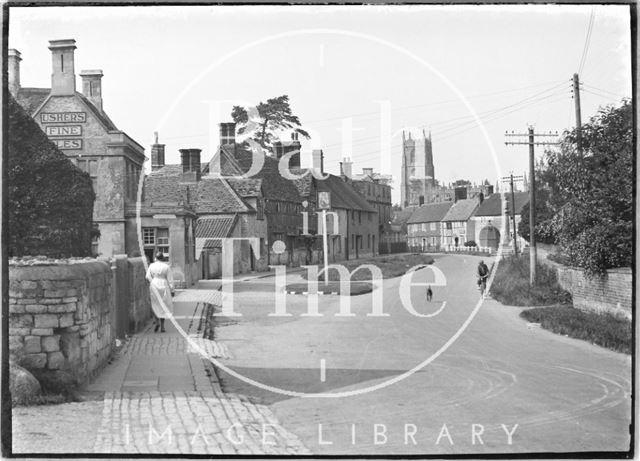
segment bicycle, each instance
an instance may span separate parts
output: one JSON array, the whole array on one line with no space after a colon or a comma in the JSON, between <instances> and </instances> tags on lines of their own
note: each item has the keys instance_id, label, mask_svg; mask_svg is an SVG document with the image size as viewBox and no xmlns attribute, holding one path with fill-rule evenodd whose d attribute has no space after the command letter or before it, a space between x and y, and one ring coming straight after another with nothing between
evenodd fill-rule
<instances>
[{"instance_id":1,"label":"bicycle","mask_svg":"<svg viewBox=\"0 0 640 461\"><path fill-rule=\"evenodd\" d=\"M478 276L478 288L480 292L480 295L481 299L485 299L486 285L486 279L488 278L488 274L484 276Z\"/></svg>"}]
</instances>

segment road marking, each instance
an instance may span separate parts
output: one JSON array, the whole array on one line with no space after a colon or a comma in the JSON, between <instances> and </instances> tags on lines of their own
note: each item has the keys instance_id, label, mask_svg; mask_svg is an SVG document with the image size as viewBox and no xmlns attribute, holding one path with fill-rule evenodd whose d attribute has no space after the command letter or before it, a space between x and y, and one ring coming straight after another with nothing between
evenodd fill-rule
<instances>
[{"instance_id":1,"label":"road marking","mask_svg":"<svg viewBox=\"0 0 640 461\"><path fill-rule=\"evenodd\" d=\"M321 359L320 362L320 380L321 382L325 382L326 380L326 363L325 359Z\"/></svg>"}]
</instances>

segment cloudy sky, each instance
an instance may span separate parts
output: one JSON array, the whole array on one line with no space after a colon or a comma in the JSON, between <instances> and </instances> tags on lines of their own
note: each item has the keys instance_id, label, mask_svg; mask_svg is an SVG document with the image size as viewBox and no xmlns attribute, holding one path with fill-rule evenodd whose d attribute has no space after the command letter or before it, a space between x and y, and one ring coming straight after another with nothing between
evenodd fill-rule
<instances>
[{"instance_id":1,"label":"cloudy sky","mask_svg":"<svg viewBox=\"0 0 640 461\"><path fill-rule=\"evenodd\" d=\"M444 183L458 179L496 181L501 175L523 173L528 167L527 146L505 147L504 131L525 132L530 123L540 132L560 132L575 125L571 80L573 73L580 72L583 122L596 113L599 106L619 103L621 98L632 94L629 6L445 6L194 6L10 8L9 46L22 52L21 86L50 87L51 63L48 40L74 37L77 47L75 58L76 74L85 69L103 69L103 106L116 125L148 149L155 130L167 147L167 162L178 163L180 147L202 147L204 160L208 160L218 141L216 123L229 120L232 105L251 105L282 94L289 95L294 112L314 137L303 143L303 165L312 148L324 149L326 170L338 173L340 158L351 157L355 173L366 167L395 175L394 201L398 202L402 131L432 132L436 178Z\"/></svg>"}]
</instances>

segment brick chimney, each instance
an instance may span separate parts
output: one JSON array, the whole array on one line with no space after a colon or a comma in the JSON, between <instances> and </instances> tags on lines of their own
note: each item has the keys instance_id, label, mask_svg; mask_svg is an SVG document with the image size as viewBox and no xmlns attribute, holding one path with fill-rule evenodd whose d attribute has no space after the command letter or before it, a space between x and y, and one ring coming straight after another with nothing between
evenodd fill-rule
<instances>
[{"instance_id":1,"label":"brick chimney","mask_svg":"<svg viewBox=\"0 0 640 461\"><path fill-rule=\"evenodd\" d=\"M84 70L79 73L82 79L82 92L84 96L88 98L90 102L102 112L103 107L101 81L103 74L102 70Z\"/></svg>"},{"instance_id":2,"label":"brick chimney","mask_svg":"<svg viewBox=\"0 0 640 461\"><path fill-rule=\"evenodd\" d=\"M183 174L183 182L198 182L201 177L201 165L200 161L201 157L201 149L193 148L189 148L187 149L180 149Z\"/></svg>"},{"instance_id":3,"label":"brick chimney","mask_svg":"<svg viewBox=\"0 0 640 461\"><path fill-rule=\"evenodd\" d=\"M312 168L318 170L322 173L324 173L324 155L322 150L321 149L317 149L312 151Z\"/></svg>"},{"instance_id":4,"label":"brick chimney","mask_svg":"<svg viewBox=\"0 0 640 461\"><path fill-rule=\"evenodd\" d=\"M49 41L50 45L49 48L52 53L52 76L51 95L74 95L76 88L74 65L74 60L75 40L71 39L65 39L63 40L55 40Z\"/></svg>"},{"instance_id":5,"label":"brick chimney","mask_svg":"<svg viewBox=\"0 0 640 461\"><path fill-rule=\"evenodd\" d=\"M155 138L155 142L151 147L151 157L152 171L155 171L165 166L165 144L158 144L158 134L156 131L154 134Z\"/></svg>"},{"instance_id":6,"label":"brick chimney","mask_svg":"<svg viewBox=\"0 0 640 461\"><path fill-rule=\"evenodd\" d=\"M220 132L220 145L235 144L235 138L236 124L233 122L228 122L219 124Z\"/></svg>"},{"instance_id":7,"label":"brick chimney","mask_svg":"<svg viewBox=\"0 0 640 461\"><path fill-rule=\"evenodd\" d=\"M299 133L295 132L291 134L291 142L285 147L284 154L294 151L298 151L290 157L289 164L289 168L300 168L301 164L301 155L300 151L301 149L301 145L298 139L298 134Z\"/></svg>"},{"instance_id":8,"label":"brick chimney","mask_svg":"<svg viewBox=\"0 0 640 461\"><path fill-rule=\"evenodd\" d=\"M18 50L14 49L8 49L8 88L11 94L16 98L20 87L20 68L21 54Z\"/></svg>"},{"instance_id":9,"label":"brick chimney","mask_svg":"<svg viewBox=\"0 0 640 461\"><path fill-rule=\"evenodd\" d=\"M363 175L367 175L372 176L373 174L373 168L363 168Z\"/></svg>"}]
</instances>

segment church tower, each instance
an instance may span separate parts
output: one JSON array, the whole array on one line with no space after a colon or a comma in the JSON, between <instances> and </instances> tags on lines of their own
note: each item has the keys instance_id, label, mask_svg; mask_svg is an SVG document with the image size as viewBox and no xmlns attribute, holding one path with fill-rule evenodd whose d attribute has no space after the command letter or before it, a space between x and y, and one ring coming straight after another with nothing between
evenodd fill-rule
<instances>
[{"instance_id":1,"label":"church tower","mask_svg":"<svg viewBox=\"0 0 640 461\"><path fill-rule=\"evenodd\" d=\"M403 149L401 181L401 204L403 208L414 206L418 206L433 201L430 199L435 186L435 178L431 137L431 132L427 138L423 129L423 135L422 139L413 139L410 131L406 136L403 130Z\"/></svg>"}]
</instances>

